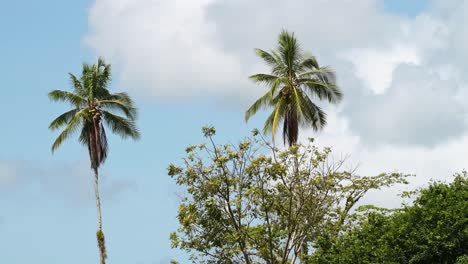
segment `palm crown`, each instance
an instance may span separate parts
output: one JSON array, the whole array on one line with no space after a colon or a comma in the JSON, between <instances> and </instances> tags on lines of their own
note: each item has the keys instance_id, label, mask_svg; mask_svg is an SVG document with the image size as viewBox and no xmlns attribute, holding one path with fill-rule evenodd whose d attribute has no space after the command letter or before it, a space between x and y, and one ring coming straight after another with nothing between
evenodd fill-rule
<instances>
[{"instance_id":1,"label":"palm crown","mask_svg":"<svg viewBox=\"0 0 468 264\"><path fill-rule=\"evenodd\" d=\"M54 101L64 101L70 103L73 107L73 109L64 113L56 118L49 126L50 129L55 130L65 127L52 145L52 151L54 151L68 138L80 130L79 141L88 147L92 169L96 169L106 160L108 148L106 132L102 121L115 133L123 137L129 137L134 139L138 139L140 135L136 127L135 122L137 111L130 97L125 93L119 93L111 94L107 88L110 78L110 65L105 63L100 57L97 64L84 64L81 78L77 78L74 74L69 73L73 87L73 92L59 90L55 90L49 93L49 98ZM125 115L120 117L117 113Z\"/></svg>"},{"instance_id":2,"label":"palm crown","mask_svg":"<svg viewBox=\"0 0 468 264\"><path fill-rule=\"evenodd\" d=\"M286 31L282 31L279 37L277 50L272 50L270 53L260 49L255 50L258 56L262 58L267 65L271 67L271 74L256 74L249 77L252 80L259 84L264 84L268 86L269 90L246 111L245 116L246 122L262 108L270 107L274 109L267 119L262 132L266 133L271 132L273 140L279 124L282 120L283 124L283 138L284 144L288 143L290 146L297 143L299 125L303 126L305 125L310 126L316 131L322 129L326 124L326 115L324 111L312 101L311 97L315 97L321 100L326 100L331 103L338 103L342 97L342 93L336 84L336 78L334 73L329 67L320 67L315 57L304 54L294 35Z\"/></svg>"}]
</instances>

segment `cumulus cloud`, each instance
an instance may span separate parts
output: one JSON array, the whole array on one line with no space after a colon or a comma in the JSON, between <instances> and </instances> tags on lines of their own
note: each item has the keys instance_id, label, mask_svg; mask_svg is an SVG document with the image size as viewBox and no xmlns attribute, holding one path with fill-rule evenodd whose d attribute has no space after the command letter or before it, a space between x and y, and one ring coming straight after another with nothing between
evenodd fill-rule
<instances>
[{"instance_id":1,"label":"cumulus cloud","mask_svg":"<svg viewBox=\"0 0 468 264\"><path fill-rule=\"evenodd\" d=\"M287 2L276 0L205 0L201 1L181 0L170 1L130 0L96 0L89 12L89 29L84 42L98 54L107 57L117 70L119 83L152 98L209 96L228 97L232 104L249 102L264 91L246 80L247 75L268 70L253 53L253 48L271 49L275 47L277 34L284 28L295 32L305 50L315 54L322 65L330 65L338 72L338 81L345 94L344 100L339 108L327 107L330 117L330 125L319 135L320 141L332 143L358 153L368 150L376 160L388 160L389 155L406 158L391 164L402 163L416 155L423 164L427 154L435 159L437 151L443 149L448 157L460 155L458 146L452 152L445 149L466 137L466 105L468 81L464 72L468 72L468 33L465 16L468 11L468 2L461 0L432 0L424 11L415 17L404 17L386 12L382 0L333 1L319 0L296 0ZM372 162L376 168L380 163Z\"/></svg>"},{"instance_id":2,"label":"cumulus cloud","mask_svg":"<svg viewBox=\"0 0 468 264\"><path fill-rule=\"evenodd\" d=\"M235 57L225 53L214 43L214 25L205 20L206 6L212 2L208 0L194 1L181 0L161 1L131 0L100 0L95 2L90 11L89 18L90 33L85 37L85 42L97 53L109 59L119 72L121 84L145 95L187 97L206 92L217 94L225 94L223 87L230 87L228 83L235 82L244 78L239 62Z\"/></svg>"},{"instance_id":3,"label":"cumulus cloud","mask_svg":"<svg viewBox=\"0 0 468 264\"><path fill-rule=\"evenodd\" d=\"M353 50L343 55L342 57L347 60L354 63L356 76L364 81L364 83L368 88L376 93L383 93L391 84L393 77L393 72L398 65L402 63L408 63L419 64L419 57L416 50L410 47L406 47L402 45L398 45L392 48L376 50L377 49L370 49L366 48Z\"/></svg>"},{"instance_id":4,"label":"cumulus cloud","mask_svg":"<svg viewBox=\"0 0 468 264\"><path fill-rule=\"evenodd\" d=\"M269 49L274 47L277 35L282 28L296 32L305 47L313 47L313 52L327 64L328 58L346 48L379 44L384 46L402 30L403 19L380 12L383 8L381 1L373 0L348 1L298 0L293 4L282 1L212 0L195 1L187 0L163 1L133 0L97 0L91 7L89 15L89 31L84 39L85 43L97 53L109 59L118 71L120 83L145 95L152 95L158 98L170 96L184 97L196 95L214 95L239 94L240 99L262 93L247 81L247 76L263 68L262 64L254 55L253 48L258 47Z\"/></svg>"},{"instance_id":5,"label":"cumulus cloud","mask_svg":"<svg viewBox=\"0 0 468 264\"><path fill-rule=\"evenodd\" d=\"M411 20L405 23L403 34L394 40L395 45L406 47L409 52L406 56L395 56L391 59L386 59L378 54L371 56L374 60L375 69L361 65L359 59L353 61L356 74L369 84L374 83L374 91L382 95L358 93L360 99L349 103L343 114L350 119L351 129L361 137L365 143L376 144L402 144L429 147L459 138L466 133L466 118L467 110L464 102L468 99L466 91L468 80L463 73L468 69L466 57L467 50L465 45L468 41L463 15L468 11L468 4L464 1L433 1L428 10ZM378 78L374 76L384 77L382 69L386 69L385 78ZM386 55L392 55L392 51L388 49ZM373 50L368 48L367 53ZM406 65L412 62L412 66ZM383 86L384 82L388 85Z\"/></svg>"},{"instance_id":6,"label":"cumulus cloud","mask_svg":"<svg viewBox=\"0 0 468 264\"><path fill-rule=\"evenodd\" d=\"M322 147L332 147L332 154L335 159L339 159L343 157L347 157L346 169L357 168L356 173L360 175L375 175L385 172L398 172L415 176L408 179L410 183L408 186L402 185L379 191L374 191L365 196L362 203L369 203L387 207L398 207L403 200L399 198L399 194L404 190L414 190L420 187L427 186L430 180L452 181L454 174L467 168L465 155L464 154L468 148L468 135L464 135L447 143L434 146L430 148L422 146L408 146L387 144L376 147L369 146L363 142L361 138L353 134L350 128L349 120L344 119L340 117L336 110L329 113L329 125L320 134L316 134L311 131L306 131L301 134L302 141L309 137L317 137L316 143Z\"/></svg>"},{"instance_id":7,"label":"cumulus cloud","mask_svg":"<svg viewBox=\"0 0 468 264\"><path fill-rule=\"evenodd\" d=\"M468 39L467 20L466 15L468 12L468 2L461 0L449 0L445 1L441 0L434 0L432 5L426 16L443 26L439 26L438 34L434 37L440 42L439 49L427 55L428 57L428 62L438 64L446 64L454 66L455 69L459 69L461 73L468 71L468 49L467 47ZM462 74L461 77L465 83L468 81L466 74Z\"/></svg>"},{"instance_id":8,"label":"cumulus cloud","mask_svg":"<svg viewBox=\"0 0 468 264\"><path fill-rule=\"evenodd\" d=\"M368 143L374 145L382 143L396 145L409 145L432 146L463 135L466 127L465 121L466 115L462 101L458 99L458 87L456 82L441 79L437 73L431 73L423 68L416 65L400 64L393 74L393 81L390 87L383 94L362 96L361 100L352 104L347 108L350 119L351 129L357 133Z\"/></svg>"}]
</instances>

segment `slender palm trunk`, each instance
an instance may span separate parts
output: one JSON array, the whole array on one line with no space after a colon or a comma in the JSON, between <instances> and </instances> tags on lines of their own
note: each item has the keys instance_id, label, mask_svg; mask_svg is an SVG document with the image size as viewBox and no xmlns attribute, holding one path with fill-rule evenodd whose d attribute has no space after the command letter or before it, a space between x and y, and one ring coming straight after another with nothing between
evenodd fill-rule
<instances>
[{"instance_id":1,"label":"slender palm trunk","mask_svg":"<svg viewBox=\"0 0 468 264\"><path fill-rule=\"evenodd\" d=\"M94 185L96 204L97 211L98 229L96 235L99 249L100 259L100 264L105 264L105 261L107 257L105 245L105 241L104 234L102 230L102 226L101 207L98 180L99 179L98 170L99 169L95 168L94 171L95 172Z\"/></svg>"}]
</instances>

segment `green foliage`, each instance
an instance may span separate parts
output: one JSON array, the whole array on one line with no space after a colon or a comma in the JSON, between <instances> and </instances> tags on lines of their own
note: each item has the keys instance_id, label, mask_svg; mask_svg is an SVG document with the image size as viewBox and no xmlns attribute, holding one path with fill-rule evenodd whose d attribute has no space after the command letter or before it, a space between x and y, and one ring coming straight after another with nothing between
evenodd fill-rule
<instances>
[{"instance_id":1,"label":"green foliage","mask_svg":"<svg viewBox=\"0 0 468 264\"><path fill-rule=\"evenodd\" d=\"M468 264L468 255L464 255L460 257L457 259L457 260L456 264Z\"/></svg>"},{"instance_id":2,"label":"green foliage","mask_svg":"<svg viewBox=\"0 0 468 264\"><path fill-rule=\"evenodd\" d=\"M301 49L293 33L283 31L279 36L277 49L270 52L270 53L260 49L255 50L258 56L263 59L266 64L271 67L271 74L256 74L248 77L256 83L266 85L270 90L261 97L246 111L245 120L247 121L262 108L273 108L272 112L266 121L263 130L264 133L271 132L273 140L280 123L283 122L283 137L284 143L288 142L290 146L296 143L298 139L298 131L299 125L306 125L311 127L315 130L321 130L326 124L326 115L321 108L312 102L311 98L315 97L321 100L325 100L334 104L340 102L342 97L342 93L336 84L335 75L333 71L328 67L320 67L315 57L307 55Z\"/></svg>"},{"instance_id":3,"label":"green foliage","mask_svg":"<svg viewBox=\"0 0 468 264\"><path fill-rule=\"evenodd\" d=\"M196 263L296 263L300 261L305 263L319 237L325 233L329 236L338 236L349 224L349 212L368 190L405 182L405 176L397 173L365 177L355 175L354 171L343 170L344 161L332 162L329 148L320 149L312 145L296 145L284 151L278 150L253 130L254 137L248 138L237 144L215 145L213 137L215 133L214 128L203 128L203 134L207 137L209 144L194 145L187 147L183 166L169 165L168 173L176 182L186 190L187 195L182 200L178 210L179 229L170 236L172 247L181 249L191 253L192 260Z\"/></svg>"},{"instance_id":4,"label":"green foliage","mask_svg":"<svg viewBox=\"0 0 468 264\"><path fill-rule=\"evenodd\" d=\"M404 207L393 212L372 210L367 212L359 224L344 234L332 245L328 247L322 245L315 256L315 263L422 263L463 263L468 259L463 255L468 255L468 180L466 172L457 174L453 182L449 184L437 182L433 183L427 188L420 191L413 205Z\"/></svg>"},{"instance_id":5,"label":"green foliage","mask_svg":"<svg viewBox=\"0 0 468 264\"><path fill-rule=\"evenodd\" d=\"M99 59L97 65L84 64L83 69L82 76L79 78L70 73L71 82L74 88L72 92L59 90L55 90L49 93L49 98L53 101L59 101L68 102L73 108L73 109L61 115L51 122L48 129L55 130L64 128L51 147L53 152L67 139L81 129L79 141L88 147L92 168L97 169L105 160L107 156L107 139L104 127L101 122L102 119L110 128L115 133L124 138L129 137L134 139L138 139L140 135L135 124L135 119L137 115L137 111L130 97L125 93L121 93L111 94L108 90L107 86L110 80L110 65ZM116 116L112 111L123 114L126 117Z\"/></svg>"}]
</instances>

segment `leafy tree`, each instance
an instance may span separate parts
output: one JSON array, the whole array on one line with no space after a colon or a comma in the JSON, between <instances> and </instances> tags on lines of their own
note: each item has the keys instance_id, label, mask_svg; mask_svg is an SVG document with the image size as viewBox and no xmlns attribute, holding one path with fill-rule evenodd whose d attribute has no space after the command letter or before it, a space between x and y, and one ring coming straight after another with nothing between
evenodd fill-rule
<instances>
[{"instance_id":1,"label":"leafy tree","mask_svg":"<svg viewBox=\"0 0 468 264\"><path fill-rule=\"evenodd\" d=\"M137 111L130 97L125 93L119 93L111 94L108 89L108 85L111 75L111 67L100 58L97 65L84 64L81 77L79 78L70 73L70 77L73 87L73 91L55 90L49 93L49 98L53 101L61 101L69 103L72 107L72 110L66 112L56 118L48 127L52 130L63 129L51 147L53 153L63 142L74 134L79 131L79 142L88 148L91 167L95 174L94 181L94 186L98 219L98 229L96 233L100 255L100 263L104 264L107 256L106 251L104 234L102 229L101 206L98 184L99 175L98 170L101 164L106 160L108 152L108 145L104 123L111 129L111 131L124 138L130 137L137 140L140 136L135 123ZM123 113L124 117L115 114L114 112Z\"/></svg>"},{"instance_id":2,"label":"leafy tree","mask_svg":"<svg viewBox=\"0 0 468 264\"><path fill-rule=\"evenodd\" d=\"M236 145L231 144L215 145L213 137L215 133L214 128L203 128L203 132L209 143L190 146L186 149L187 155L182 166L170 165L167 173L176 180L177 184L185 188L188 194L183 197L178 211L179 229L171 234L172 246L191 253L191 260L196 263L307 263L317 238L326 230L328 234L335 236L347 228L349 212L367 191L396 183L405 182L405 176L397 173L380 175L369 177L361 177L350 171L343 170L344 160L334 162L329 156L330 148L320 149L312 145L295 145L285 151L278 150L260 136L258 131L254 131L254 137L248 138Z\"/></svg>"},{"instance_id":3,"label":"leafy tree","mask_svg":"<svg viewBox=\"0 0 468 264\"><path fill-rule=\"evenodd\" d=\"M468 255L464 255L460 257L457 259L457 260L456 264L468 264Z\"/></svg>"},{"instance_id":4,"label":"leafy tree","mask_svg":"<svg viewBox=\"0 0 468 264\"><path fill-rule=\"evenodd\" d=\"M439 264L466 263L468 252L468 178L466 172L457 175L452 183L448 184L439 182L434 182L427 188L420 191L413 205L404 207L394 211L382 210L371 210L364 214L361 223L341 236L332 247L319 249L315 255L314 263L397 263L426 264L435 263Z\"/></svg>"},{"instance_id":5,"label":"leafy tree","mask_svg":"<svg viewBox=\"0 0 468 264\"><path fill-rule=\"evenodd\" d=\"M312 101L313 97L336 104L342 99L342 93L336 84L334 72L328 67L320 67L315 57L305 54L300 47L293 33L282 31L278 40L278 48L269 52L259 49L255 50L258 56L263 59L266 64L271 67L271 74L256 74L249 77L252 80L259 84L267 85L269 90L261 97L246 111L245 120L247 121L262 108L273 108L272 112L266 121L263 130L264 133L271 132L273 140L280 122L283 122L283 141L290 146L298 142L299 125L305 125L310 126L315 130L321 130L326 124L326 115L324 111Z\"/></svg>"}]
</instances>

